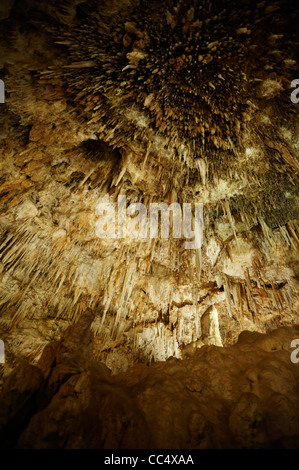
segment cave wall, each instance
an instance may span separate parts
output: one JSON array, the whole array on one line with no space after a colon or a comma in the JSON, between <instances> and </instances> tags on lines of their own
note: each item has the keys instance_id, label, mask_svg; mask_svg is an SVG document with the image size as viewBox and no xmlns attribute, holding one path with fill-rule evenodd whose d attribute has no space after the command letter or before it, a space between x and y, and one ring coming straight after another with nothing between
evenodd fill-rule
<instances>
[{"instance_id":1,"label":"cave wall","mask_svg":"<svg viewBox=\"0 0 299 470\"><path fill-rule=\"evenodd\" d=\"M2 449L132 449L272 449L297 449L299 445L299 364L291 362L291 341L298 336L298 329L282 327L268 334L253 332L242 332L237 343L231 346L219 347L212 345L186 351L183 360L171 358L165 362L156 362L150 366L138 363L122 374L112 375L108 367L93 358L88 325L83 316L78 323L69 327L63 340L47 345L36 366L25 360L7 378L0 394L0 445ZM81 349L76 346L80 341Z\"/></svg>"},{"instance_id":2,"label":"cave wall","mask_svg":"<svg viewBox=\"0 0 299 470\"><path fill-rule=\"evenodd\" d=\"M170 357L182 358L186 347L233 345L243 330L267 332L279 327L296 325L298 308L298 106L291 101L291 82L297 75L296 48L296 20L298 13L291 2L226 2L185 2L91 2L36 2L28 0L2 3L0 72L6 88L6 103L1 105L1 137L0 224L1 236L0 337L6 342L6 374L25 356L36 364L46 344L61 339L68 327L85 315L91 332L92 354L118 374L137 362L163 361ZM95 232L99 197L114 203L120 194L126 195L128 204L142 201L147 208L153 202L203 203L204 223L203 243L200 250L185 250L183 239L99 239Z\"/></svg>"}]
</instances>

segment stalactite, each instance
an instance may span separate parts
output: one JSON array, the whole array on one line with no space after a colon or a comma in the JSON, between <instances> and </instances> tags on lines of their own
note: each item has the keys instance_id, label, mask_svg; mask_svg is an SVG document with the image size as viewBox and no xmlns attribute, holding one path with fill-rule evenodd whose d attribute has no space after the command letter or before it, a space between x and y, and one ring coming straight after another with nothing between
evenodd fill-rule
<instances>
[{"instance_id":1,"label":"stalactite","mask_svg":"<svg viewBox=\"0 0 299 470\"><path fill-rule=\"evenodd\" d=\"M247 293L251 310L252 310L254 315L253 319L257 317L257 308L253 294L252 290L252 286L249 272L248 267L245 271L245 280Z\"/></svg>"},{"instance_id":2,"label":"stalactite","mask_svg":"<svg viewBox=\"0 0 299 470\"><path fill-rule=\"evenodd\" d=\"M232 317L232 309L230 293L230 283L228 278L225 274L223 277L223 282L225 295L227 310L229 317Z\"/></svg>"},{"instance_id":3,"label":"stalactite","mask_svg":"<svg viewBox=\"0 0 299 470\"><path fill-rule=\"evenodd\" d=\"M259 222L263 232L263 234L265 238L268 242L271 247L275 246L271 236L271 232L270 232L269 228L265 222L262 217L258 217Z\"/></svg>"},{"instance_id":4,"label":"stalactite","mask_svg":"<svg viewBox=\"0 0 299 470\"><path fill-rule=\"evenodd\" d=\"M234 236L238 250L240 253L240 248L239 243L236 232L235 227L235 226L230 209L229 202L228 200L224 200L226 201L222 201L222 204L230 223Z\"/></svg>"},{"instance_id":5,"label":"stalactite","mask_svg":"<svg viewBox=\"0 0 299 470\"><path fill-rule=\"evenodd\" d=\"M265 58L271 55L272 71L282 70L288 81L295 68L283 65L291 53L292 31L287 31L283 12L277 12L279 22L266 12L266 6L248 4L247 11L229 0L225 11L221 2L215 0L215 16L209 17L210 4L196 0L191 18L183 4L175 11L169 2L146 2L140 10L130 1L115 14L115 7L105 4L100 13L93 1L90 6L83 0L70 16L62 16L57 1L48 9L41 1L33 24L26 4L27 26L31 36L28 47L27 29L19 28L19 17L14 10L12 21L18 32L5 47L5 78L9 92L0 140L2 162L0 187L1 261L1 322L7 326L14 315L18 324L42 325L48 314L49 334L53 336L57 324L62 329L86 315L96 317L90 322L96 348L116 351L134 346L134 354L157 360L159 347L163 358L170 354L179 355L179 346L200 337L202 313L216 303L223 339L234 342L243 328L262 331L279 320L291 323L298 308L295 250L299 245L296 207L294 119L287 118L291 106L278 79L274 92L265 76ZM127 195L127 203L143 202L149 214L151 202L204 203L204 242L201 248L187 252L183 240L133 239L100 239L95 236L96 207L101 196L116 203L120 194ZM279 43L280 56L273 53L272 30L285 36ZM254 18L256 28L235 28L235 17L242 25ZM163 288L151 291L147 286L161 281ZM50 46L41 61L40 43ZM140 353L138 344L149 342ZM170 13L174 27L166 23ZM45 332L35 335L44 341ZM20 70L19 57L25 57Z\"/></svg>"},{"instance_id":6,"label":"stalactite","mask_svg":"<svg viewBox=\"0 0 299 470\"><path fill-rule=\"evenodd\" d=\"M295 227L294 226L293 227L291 223L287 223L286 226L287 231L288 231L291 236L295 241L298 246L299 244L299 240L297 236L295 231Z\"/></svg>"}]
</instances>

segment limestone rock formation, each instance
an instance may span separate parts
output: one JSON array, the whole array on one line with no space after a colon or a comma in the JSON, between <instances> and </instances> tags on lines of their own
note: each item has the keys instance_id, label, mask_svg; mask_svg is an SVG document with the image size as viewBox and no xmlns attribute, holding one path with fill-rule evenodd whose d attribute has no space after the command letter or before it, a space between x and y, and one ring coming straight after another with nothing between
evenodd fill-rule
<instances>
[{"instance_id":1,"label":"limestone rock formation","mask_svg":"<svg viewBox=\"0 0 299 470\"><path fill-rule=\"evenodd\" d=\"M128 358L116 370L124 368L136 358L143 360L164 360L171 355L181 357L180 348L188 343L201 341L201 319L212 306L219 325L214 341L231 344L243 329L266 331L280 325L294 325L298 308L298 236L297 135L298 129L297 108L290 100L290 83L296 72L296 12L285 0L271 5L244 1L223 8L222 2L165 2L161 7L155 2L39 2L14 2L10 17L2 21L2 74L6 87L6 104L1 107L1 278L1 334L8 343L12 355L29 355L34 360L49 340L57 339L66 326L84 314L95 313L91 327L95 334L95 352L113 368L117 352ZM119 194L126 195L128 202L204 203L204 238L201 250L186 250L181 239L99 239L96 235L96 205L100 196L114 202Z\"/></svg>"},{"instance_id":2,"label":"limestone rock formation","mask_svg":"<svg viewBox=\"0 0 299 470\"><path fill-rule=\"evenodd\" d=\"M33 394L45 380L36 368L51 344L61 344L72 327L84 323L88 346L88 359L105 365L117 375L138 364L160 363L171 357L181 360L196 352L198 361L224 353L244 331L268 333L280 327L297 327L298 299L298 155L299 105L291 100L293 80L299 78L297 28L299 12L293 1L227 0L10 0L0 3L0 79L5 83L5 103L0 106L0 337L5 343L5 365L0 365L0 386L7 387L6 381L23 360L32 371L32 383L24 384ZM148 215L153 204L203 205L203 238L199 249L185 249L186 237L172 237L175 217L170 220L170 238L138 238L136 211L127 214L126 234L118 238L111 219L106 238L99 238L96 227L101 219L98 203L117 204L119 196L126 196L127 206L143 203ZM243 399L234 392L234 411L230 407L230 432L236 436L238 427L265 412L258 395L245 387ZM73 376L65 386L70 397L76 387L102 394L97 382L104 369L97 365L98 375ZM266 434L258 426L256 437L245 430L237 444L247 446L281 438L282 434ZM26 430L24 445L39 426L37 413L34 426ZM75 334L73 351L87 351ZM205 445L225 445L222 441L207 436ZM146 419L133 414L137 428ZM52 397L58 404L63 397L56 390ZM283 397L286 417L292 413ZM199 226L193 225L195 237L199 237ZM195 413L193 427L201 420ZM117 210L117 229L122 224ZM157 372L161 364L149 369ZM181 440L187 445L186 434Z\"/></svg>"},{"instance_id":3,"label":"limestone rock formation","mask_svg":"<svg viewBox=\"0 0 299 470\"><path fill-rule=\"evenodd\" d=\"M243 332L235 345L226 347L206 346L196 350L194 354L183 360L172 358L165 362L157 362L150 366L136 365L125 373L115 376L102 364L92 359L86 339L86 326L82 320L75 326L71 327L63 341L47 345L36 367L25 363L16 368L7 381L1 394L0 429L0 440L2 447L51 449L64 448L144 449L269 448L299 448L299 366L290 361L290 343L299 331L288 327L281 328L267 335L251 332ZM74 348L78 340L82 340L82 349Z\"/></svg>"}]
</instances>

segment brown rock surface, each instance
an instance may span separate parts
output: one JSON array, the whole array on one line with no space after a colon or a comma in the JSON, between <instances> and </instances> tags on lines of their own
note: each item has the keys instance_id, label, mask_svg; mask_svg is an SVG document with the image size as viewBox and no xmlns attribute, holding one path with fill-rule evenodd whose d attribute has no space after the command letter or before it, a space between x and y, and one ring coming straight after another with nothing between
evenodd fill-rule
<instances>
[{"instance_id":1,"label":"brown rock surface","mask_svg":"<svg viewBox=\"0 0 299 470\"><path fill-rule=\"evenodd\" d=\"M12 373L6 381L1 396L0 440L3 447L30 448L100 448L110 449L139 448L199 449L210 448L299 448L299 365L290 361L290 342L299 335L299 330L285 327L266 335L244 331L235 345L226 347L207 346L194 350L193 355L183 360L171 359L148 366L137 365L120 375L112 376L106 366L93 360L87 345L82 345L81 351L74 347L79 338L84 339L84 325L77 329L72 328L64 340L46 347L37 366L22 365Z\"/></svg>"}]
</instances>

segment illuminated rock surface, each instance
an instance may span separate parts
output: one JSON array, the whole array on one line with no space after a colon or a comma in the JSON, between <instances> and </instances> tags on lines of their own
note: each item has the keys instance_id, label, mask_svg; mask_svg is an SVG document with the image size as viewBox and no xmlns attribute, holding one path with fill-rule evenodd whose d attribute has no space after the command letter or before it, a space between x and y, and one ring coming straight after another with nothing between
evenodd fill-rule
<instances>
[{"instance_id":1,"label":"illuminated rock surface","mask_svg":"<svg viewBox=\"0 0 299 470\"><path fill-rule=\"evenodd\" d=\"M212 354L226 357L226 347L233 345L244 330L266 334L278 328L298 326L298 129L298 105L291 101L291 81L298 77L298 12L291 1L258 2L249 0L157 1L47 1L4 1L0 11L0 78L5 82L6 103L0 105L0 337L6 344L6 365L0 367L1 388L23 360L36 367L46 346L63 340L71 327L84 323L88 345L88 360L98 364L97 376L70 377L70 397L76 380L87 396L92 386L102 397L97 378L106 365L116 375L138 365L145 371L171 370L171 364L145 365L173 357L181 360L196 350L197 367ZM126 195L128 204L142 202L148 210L151 203L202 203L204 216L203 244L200 250L186 250L183 239L99 239L95 234L97 201L116 202L119 195ZM288 416L299 414L286 399L272 398L282 405L281 430L271 434L258 424L253 436L251 417L264 415L267 398L237 384L224 420L229 429L229 442L249 446L299 433L296 427L284 428ZM204 446L225 446L226 427L210 432L202 424ZM34 413L34 422L21 439L36 443L39 415ZM193 430L206 421L208 413L200 408L199 416L187 420ZM82 339L73 341L74 357L79 358ZM198 445L184 434L176 445ZM41 386L38 372L27 387ZM133 414L137 428L148 418ZM151 432L139 436L148 443L154 438ZM60 408L61 382L54 394ZM255 374L259 374L261 365L257 356ZM180 371L184 363L172 362ZM239 435L238 427L250 427ZM294 382L291 394L299 393ZM285 363L286 371L296 366Z\"/></svg>"}]
</instances>

